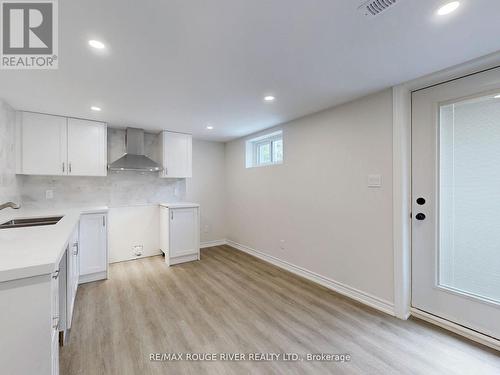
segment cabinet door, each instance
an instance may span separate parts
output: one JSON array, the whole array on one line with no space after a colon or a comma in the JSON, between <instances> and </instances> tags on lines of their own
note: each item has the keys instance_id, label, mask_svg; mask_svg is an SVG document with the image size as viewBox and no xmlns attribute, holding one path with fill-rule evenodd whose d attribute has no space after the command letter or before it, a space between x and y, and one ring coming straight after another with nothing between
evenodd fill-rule
<instances>
[{"instance_id":1,"label":"cabinet door","mask_svg":"<svg viewBox=\"0 0 500 375\"><path fill-rule=\"evenodd\" d=\"M80 223L80 238L79 242L80 266L80 276L101 272L105 272L107 269L107 237L106 224L107 216L104 214L87 214L81 216Z\"/></svg>"},{"instance_id":2,"label":"cabinet door","mask_svg":"<svg viewBox=\"0 0 500 375\"><path fill-rule=\"evenodd\" d=\"M74 176L106 176L107 152L107 141L106 124L92 121L69 118L68 121L68 174Z\"/></svg>"},{"instance_id":3,"label":"cabinet door","mask_svg":"<svg viewBox=\"0 0 500 375\"><path fill-rule=\"evenodd\" d=\"M79 231L75 230L71 237L68 245L67 262L68 275L67 278L67 310L66 324L67 328L71 328L74 305L78 283L79 277L79 245L78 241L79 235Z\"/></svg>"},{"instance_id":4,"label":"cabinet door","mask_svg":"<svg viewBox=\"0 0 500 375\"><path fill-rule=\"evenodd\" d=\"M166 207L160 207L160 249L167 255L168 255L169 247L169 209Z\"/></svg>"},{"instance_id":5,"label":"cabinet door","mask_svg":"<svg viewBox=\"0 0 500 375\"><path fill-rule=\"evenodd\" d=\"M174 208L176 209L169 208L170 218L170 229L169 233L170 239L170 257L172 258L184 255L195 253L199 251L198 240L198 210L195 208Z\"/></svg>"},{"instance_id":6,"label":"cabinet door","mask_svg":"<svg viewBox=\"0 0 500 375\"><path fill-rule=\"evenodd\" d=\"M162 177L180 178L191 177L192 175L192 135L168 132L163 132L162 136L163 138L163 164L164 170L162 173Z\"/></svg>"},{"instance_id":7,"label":"cabinet door","mask_svg":"<svg viewBox=\"0 0 500 375\"><path fill-rule=\"evenodd\" d=\"M59 337L58 333L54 333L52 336L51 343L51 375L59 375Z\"/></svg>"},{"instance_id":8,"label":"cabinet door","mask_svg":"<svg viewBox=\"0 0 500 375\"><path fill-rule=\"evenodd\" d=\"M60 299L60 278L62 277L60 274L61 270L59 267L51 276L51 328L52 336L59 336L59 331L61 320L61 311L59 297Z\"/></svg>"},{"instance_id":9,"label":"cabinet door","mask_svg":"<svg viewBox=\"0 0 500 375\"><path fill-rule=\"evenodd\" d=\"M67 171L67 136L66 131L67 119L63 117L42 114L23 112L21 115L21 140L20 144L21 154L21 173L31 175L66 175Z\"/></svg>"}]
</instances>

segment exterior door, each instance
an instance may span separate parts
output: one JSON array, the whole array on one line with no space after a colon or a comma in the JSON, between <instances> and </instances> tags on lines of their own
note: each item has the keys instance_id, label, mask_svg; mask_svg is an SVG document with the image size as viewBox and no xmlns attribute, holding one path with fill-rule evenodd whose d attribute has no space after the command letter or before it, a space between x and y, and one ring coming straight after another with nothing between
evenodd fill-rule
<instances>
[{"instance_id":1,"label":"exterior door","mask_svg":"<svg viewBox=\"0 0 500 375\"><path fill-rule=\"evenodd\" d=\"M414 92L412 100L412 306L418 309L500 340L500 68L498 68Z\"/></svg>"}]
</instances>

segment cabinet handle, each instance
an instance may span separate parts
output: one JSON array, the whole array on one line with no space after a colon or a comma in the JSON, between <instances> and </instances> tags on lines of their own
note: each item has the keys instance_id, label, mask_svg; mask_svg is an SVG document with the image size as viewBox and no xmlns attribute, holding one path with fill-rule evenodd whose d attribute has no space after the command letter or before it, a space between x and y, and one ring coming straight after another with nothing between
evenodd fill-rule
<instances>
[{"instance_id":1,"label":"cabinet handle","mask_svg":"<svg viewBox=\"0 0 500 375\"><path fill-rule=\"evenodd\" d=\"M102 219L103 223L103 227L105 227L105 216L103 216Z\"/></svg>"},{"instance_id":2,"label":"cabinet handle","mask_svg":"<svg viewBox=\"0 0 500 375\"><path fill-rule=\"evenodd\" d=\"M53 279L57 279L59 275L59 271L61 270L57 269L52 276Z\"/></svg>"},{"instance_id":3,"label":"cabinet handle","mask_svg":"<svg viewBox=\"0 0 500 375\"><path fill-rule=\"evenodd\" d=\"M64 174L65 170L65 164L66 163L62 162L62 171Z\"/></svg>"},{"instance_id":4,"label":"cabinet handle","mask_svg":"<svg viewBox=\"0 0 500 375\"><path fill-rule=\"evenodd\" d=\"M69 163L69 167L68 165L69 169L69 173L73 172L72 171L72 165L70 161Z\"/></svg>"},{"instance_id":5,"label":"cabinet handle","mask_svg":"<svg viewBox=\"0 0 500 375\"><path fill-rule=\"evenodd\" d=\"M171 220L173 220L173 211L171 208Z\"/></svg>"},{"instance_id":6,"label":"cabinet handle","mask_svg":"<svg viewBox=\"0 0 500 375\"><path fill-rule=\"evenodd\" d=\"M74 255L78 255L79 250L79 246L78 242L74 242L73 247L74 248L73 253Z\"/></svg>"}]
</instances>

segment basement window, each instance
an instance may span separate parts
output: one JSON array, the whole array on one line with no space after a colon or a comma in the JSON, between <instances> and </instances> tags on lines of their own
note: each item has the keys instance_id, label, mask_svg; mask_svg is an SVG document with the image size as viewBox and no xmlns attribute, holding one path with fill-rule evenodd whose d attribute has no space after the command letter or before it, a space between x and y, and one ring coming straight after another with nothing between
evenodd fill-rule
<instances>
[{"instance_id":1,"label":"basement window","mask_svg":"<svg viewBox=\"0 0 500 375\"><path fill-rule=\"evenodd\" d=\"M280 130L257 137L246 141L246 168L274 165L277 164L282 164L283 160L283 142L282 131Z\"/></svg>"}]
</instances>

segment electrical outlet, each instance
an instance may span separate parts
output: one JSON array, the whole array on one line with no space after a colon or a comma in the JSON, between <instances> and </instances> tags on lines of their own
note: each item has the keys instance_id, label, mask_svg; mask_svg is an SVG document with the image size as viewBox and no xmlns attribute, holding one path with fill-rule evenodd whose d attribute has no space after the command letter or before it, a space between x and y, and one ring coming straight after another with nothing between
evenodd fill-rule
<instances>
[{"instance_id":1,"label":"electrical outlet","mask_svg":"<svg viewBox=\"0 0 500 375\"><path fill-rule=\"evenodd\" d=\"M281 241L280 239L280 243L279 246L281 250L285 250L285 241L283 238Z\"/></svg>"},{"instance_id":2,"label":"electrical outlet","mask_svg":"<svg viewBox=\"0 0 500 375\"><path fill-rule=\"evenodd\" d=\"M210 232L210 228L209 224L205 224L203 228L203 233L208 234Z\"/></svg>"},{"instance_id":3,"label":"electrical outlet","mask_svg":"<svg viewBox=\"0 0 500 375\"><path fill-rule=\"evenodd\" d=\"M46 200L50 200L53 199L54 195L53 194L53 190L46 190L45 194L46 198Z\"/></svg>"},{"instance_id":4,"label":"electrical outlet","mask_svg":"<svg viewBox=\"0 0 500 375\"><path fill-rule=\"evenodd\" d=\"M143 252L143 245L136 245L134 246L133 247L133 255L136 256L141 256Z\"/></svg>"},{"instance_id":5,"label":"electrical outlet","mask_svg":"<svg viewBox=\"0 0 500 375\"><path fill-rule=\"evenodd\" d=\"M368 187L371 188L380 188L382 185L382 179L381 175L377 174L372 174L374 175L368 175Z\"/></svg>"}]
</instances>

